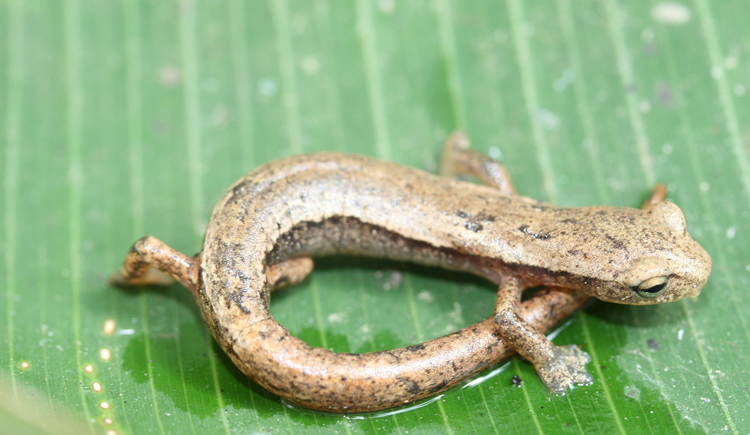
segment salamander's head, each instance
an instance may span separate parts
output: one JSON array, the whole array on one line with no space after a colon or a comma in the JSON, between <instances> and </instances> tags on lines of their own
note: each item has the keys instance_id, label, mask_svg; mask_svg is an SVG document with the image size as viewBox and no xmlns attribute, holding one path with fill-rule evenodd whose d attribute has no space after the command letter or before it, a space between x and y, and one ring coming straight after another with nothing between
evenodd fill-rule
<instances>
[{"instance_id":1,"label":"salamander's head","mask_svg":"<svg viewBox=\"0 0 750 435\"><path fill-rule=\"evenodd\" d=\"M600 228L599 237L604 240L616 240L621 252L606 258L617 258L607 265L601 264L597 273L599 280L588 290L593 296L606 301L629 304L653 304L674 301L687 296L696 297L708 279L712 266L711 257L687 232L685 218L681 210L671 202L663 201L643 210L627 209L617 209L609 219L605 218ZM616 250L609 249L610 254Z\"/></svg>"}]
</instances>

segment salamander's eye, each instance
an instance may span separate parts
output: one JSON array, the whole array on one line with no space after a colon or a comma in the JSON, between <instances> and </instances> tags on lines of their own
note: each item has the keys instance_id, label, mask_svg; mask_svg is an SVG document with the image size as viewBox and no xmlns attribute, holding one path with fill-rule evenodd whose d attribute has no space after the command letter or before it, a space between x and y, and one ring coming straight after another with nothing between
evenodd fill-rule
<instances>
[{"instance_id":1,"label":"salamander's eye","mask_svg":"<svg viewBox=\"0 0 750 435\"><path fill-rule=\"evenodd\" d=\"M664 276L654 277L646 280L636 286L632 286L631 289L638 294L641 298L653 298L661 294L666 287L668 283L668 277Z\"/></svg>"}]
</instances>

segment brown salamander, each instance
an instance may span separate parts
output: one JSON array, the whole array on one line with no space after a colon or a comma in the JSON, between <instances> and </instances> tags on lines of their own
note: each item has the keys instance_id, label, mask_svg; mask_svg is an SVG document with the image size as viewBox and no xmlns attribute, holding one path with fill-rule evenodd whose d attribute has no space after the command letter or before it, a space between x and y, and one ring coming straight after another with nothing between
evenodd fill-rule
<instances>
[{"instance_id":1,"label":"brown salamander","mask_svg":"<svg viewBox=\"0 0 750 435\"><path fill-rule=\"evenodd\" d=\"M336 412L372 411L406 403L443 391L515 351L530 360L552 392L563 393L571 386L590 384L593 380L584 367L591 358L576 346L554 346L542 333L578 308L589 296L614 303L653 304L697 296L711 273L711 257L689 236L681 209L666 200L664 187L658 187L641 209L600 206L566 209L517 195L504 166L471 149L465 136L458 131L446 141L440 176L363 156L328 153L295 156L265 164L232 185L213 211L200 255L189 258L150 236L137 241L110 282L121 286L169 282L164 272L190 289L213 336L243 372L272 392L305 407ZM268 312L272 290L299 282L312 271L312 256L351 254L413 262L476 274L498 284L499 290L493 317L431 342L389 351L354 355L311 347L289 333ZM549 287L521 305L522 290L538 286ZM486 184L480 185L448 178L457 174L470 174Z\"/></svg>"}]
</instances>

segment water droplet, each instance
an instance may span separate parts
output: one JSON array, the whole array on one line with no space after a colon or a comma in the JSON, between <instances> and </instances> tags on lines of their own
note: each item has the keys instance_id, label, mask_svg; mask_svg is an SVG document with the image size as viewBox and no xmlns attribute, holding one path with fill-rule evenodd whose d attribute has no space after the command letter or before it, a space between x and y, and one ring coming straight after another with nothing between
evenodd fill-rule
<instances>
[{"instance_id":1,"label":"water droplet","mask_svg":"<svg viewBox=\"0 0 750 435\"><path fill-rule=\"evenodd\" d=\"M270 97L276 94L278 89L277 82L270 78L266 78L261 80L258 84L258 90L261 95L266 97Z\"/></svg>"},{"instance_id":2,"label":"water droplet","mask_svg":"<svg viewBox=\"0 0 750 435\"><path fill-rule=\"evenodd\" d=\"M310 74L315 74L319 70L320 66L320 62L315 56L309 55L302 59L301 65L304 71Z\"/></svg>"},{"instance_id":3,"label":"water droplet","mask_svg":"<svg viewBox=\"0 0 750 435\"><path fill-rule=\"evenodd\" d=\"M498 147L496 146L492 146L488 149L488 153L491 158L497 161L501 161L503 156L502 150Z\"/></svg>"},{"instance_id":4,"label":"water droplet","mask_svg":"<svg viewBox=\"0 0 750 435\"><path fill-rule=\"evenodd\" d=\"M657 21L665 24L678 25L688 22L691 18L691 13L690 9L683 5L675 2L663 2L656 5L651 11L652 18Z\"/></svg>"},{"instance_id":5,"label":"water droplet","mask_svg":"<svg viewBox=\"0 0 750 435\"><path fill-rule=\"evenodd\" d=\"M568 69L562 71L560 78L555 79L553 83L553 87L556 91L560 92L566 89L568 85L572 83L575 77L573 71Z\"/></svg>"},{"instance_id":6,"label":"water droplet","mask_svg":"<svg viewBox=\"0 0 750 435\"><path fill-rule=\"evenodd\" d=\"M172 66L167 66L159 70L159 80L162 85L169 86L174 86L180 83L182 76L181 70L179 68Z\"/></svg>"},{"instance_id":7,"label":"water droplet","mask_svg":"<svg viewBox=\"0 0 750 435\"><path fill-rule=\"evenodd\" d=\"M724 68L728 70L731 70L737 67L738 62L737 58L733 56L730 56L724 59Z\"/></svg>"},{"instance_id":8,"label":"water droplet","mask_svg":"<svg viewBox=\"0 0 750 435\"><path fill-rule=\"evenodd\" d=\"M116 324L115 320L111 319L108 319L104 322L103 329L104 334L108 336L113 334L116 328Z\"/></svg>"},{"instance_id":9,"label":"water droplet","mask_svg":"<svg viewBox=\"0 0 750 435\"><path fill-rule=\"evenodd\" d=\"M328 322L333 323L341 323L347 315L344 313L333 313L335 314L330 314L328 317Z\"/></svg>"},{"instance_id":10,"label":"water droplet","mask_svg":"<svg viewBox=\"0 0 750 435\"><path fill-rule=\"evenodd\" d=\"M425 290L424 290L417 295L417 297L420 301L429 302L427 303L435 301L433 296L429 291Z\"/></svg>"},{"instance_id":11,"label":"water droplet","mask_svg":"<svg viewBox=\"0 0 750 435\"><path fill-rule=\"evenodd\" d=\"M553 130L559 127L560 123L560 120L558 116L550 110L542 108L537 111L537 117L540 122L545 129L549 130Z\"/></svg>"},{"instance_id":12,"label":"water droplet","mask_svg":"<svg viewBox=\"0 0 750 435\"><path fill-rule=\"evenodd\" d=\"M392 14L395 10L396 5L394 0L381 0L378 2L378 6L381 12L385 14Z\"/></svg>"}]
</instances>

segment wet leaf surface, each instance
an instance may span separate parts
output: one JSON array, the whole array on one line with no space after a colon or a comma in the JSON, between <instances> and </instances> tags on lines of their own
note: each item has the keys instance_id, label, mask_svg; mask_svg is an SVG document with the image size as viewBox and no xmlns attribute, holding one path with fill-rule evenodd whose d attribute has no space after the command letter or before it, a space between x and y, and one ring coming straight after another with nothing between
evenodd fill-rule
<instances>
[{"instance_id":1,"label":"wet leaf surface","mask_svg":"<svg viewBox=\"0 0 750 435\"><path fill-rule=\"evenodd\" d=\"M68 0L59 2L8 0L0 2L0 67L1 197L0 426L16 433L64 433L74 419L91 433L350 433L748 433L750 333L748 299L750 166L748 159L750 70L746 6L743 2L569 1L315 1L244 2L235 0L161 2ZM128 291L107 287L106 280L135 239L150 233L185 253L198 252L213 205L234 180L263 162L295 153L330 150L362 153L434 171L443 139L459 126L469 132L476 148L505 161L521 195L569 206L604 204L638 207L656 181L668 184L671 199L685 211L690 232L714 257L713 275L699 298L663 306L634 307L595 303L573 317L554 342L579 344L592 355L595 384L562 397L550 396L528 363L514 358L482 382L408 409L347 418L291 408L243 376L212 341L188 292L178 286ZM340 351L363 352L405 346L440 336L489 316L494 302L493 287L472 278L405 265L350 259L322 260L309 281L274 296L273 313L287 328L311 344ZM117 323L111 336L103 331L108 319Z\"/></svg>"}]
</instances>

